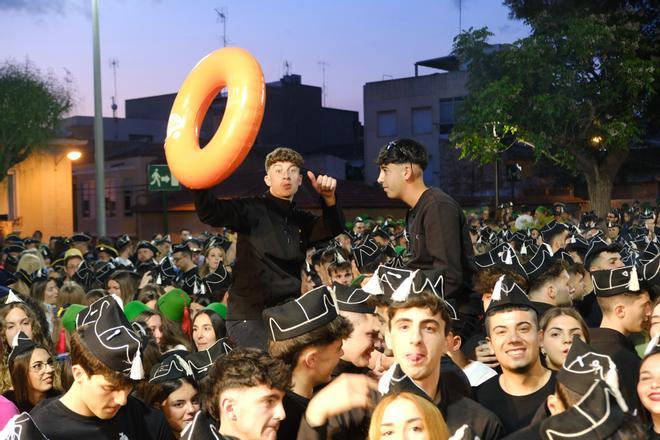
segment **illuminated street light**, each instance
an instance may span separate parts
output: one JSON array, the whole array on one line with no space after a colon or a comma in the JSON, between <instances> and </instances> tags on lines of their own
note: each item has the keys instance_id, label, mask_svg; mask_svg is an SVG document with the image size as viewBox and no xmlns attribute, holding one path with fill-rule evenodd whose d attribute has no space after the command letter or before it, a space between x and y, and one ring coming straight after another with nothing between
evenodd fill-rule
<instances>
[{"instance_id":1,"label":"illuminated street light","mask_svg":"<svg viewBox=\"0 0 660 440\"><path fill-rule=\"evenodd\" d=\"M591 143L595 145L600 145L603 141L604 140L602 136L596 135L591 138Z\"/></svg>"},{"instance_id":2,"label":"illuminated street light","mask_svg":"<svg viewBox=\"0 0 660 440\"><path fill-rule=\"evenodd\" d=\"M69 151L66 155L67 158L72 161L75 161L81 158L82 154L82 152L78 150L71 150L73 151Z\"/></svg>"}]
</instances>

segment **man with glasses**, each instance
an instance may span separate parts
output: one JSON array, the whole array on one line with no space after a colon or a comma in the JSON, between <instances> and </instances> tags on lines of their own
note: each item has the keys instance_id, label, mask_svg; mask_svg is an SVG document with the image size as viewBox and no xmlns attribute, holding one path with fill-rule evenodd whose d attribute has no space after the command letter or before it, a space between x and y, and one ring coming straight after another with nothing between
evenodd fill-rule
<instances>
[{"instance_id":1,"label":"man with glasses","mask_svg":"<svg viewBox=\"0 0 660 440\"><path fill-rule=\"evenodd\" d=\"M344 228L344 218L336 200L335 191L337 183L334 178L324 175L315 176L310 170L306 173L313 189L319 194L322 213L320 217L296 208L293 199L303 181L301 171L304 161L300 154L289 148L280 147L268 154L265 161L266 175L264 180L269 189L263 196L235 199L217 199L211 190L193 190L196 211L201 221L214 227L227 227L238 233L234 280L229 298L227 321L228 334L242 347L254 347L266 350L267 334L262 319L263 310L301 295L301 270L305 261L306 251L312 244L330 239L341 233Z\"/></svg>"},{"instance_id":2,"label":"man with glasses","mask_svg":"<svg viewBox=\"0 0 660 440\"><path fill-rule=\"evenodd\" d=\"M473 255L465 218L461 208L456 201L439 188L429 187L425 184L423 173L428 163L428 155L423 145L411 139L398 139L387 144L380 151L377 160L380 170L378 181L389 198L402 200L410 207L406 219L406 228L409 241L410 258L408 265L412 268L426 270L437 270L444 276L444 292L449 298L467 296L467 292L464 288L464 280L469 280L472 271Z\"/></svg>"}]
</instances>

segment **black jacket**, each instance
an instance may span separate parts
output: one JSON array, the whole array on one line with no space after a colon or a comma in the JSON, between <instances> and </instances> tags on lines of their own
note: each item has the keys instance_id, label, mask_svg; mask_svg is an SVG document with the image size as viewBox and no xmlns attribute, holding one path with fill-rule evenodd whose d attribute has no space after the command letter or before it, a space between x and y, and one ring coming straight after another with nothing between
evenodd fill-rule
<instances>
[{"instance_id":1,"label":"black jacket","mask_svg":"<svg viewBox=\"0 0 660 440\"><path fill-rule=\"evenodd\" d=\"M228 306L228 320L260 320L264 309L300 295L300 274L305 258L305 252L312 244L330 239L342 232L344 224L344 217L338 204L328 208L321 200L323 215L319 217L294 207L296 203L277 198L268 193L261 197L221 200L216 198L211 190L193 190L196 211L201 221L214 227L227 227L238 233L236 261L233 273L234 279Z\"/></svg>"},{"instance_id":2,"label":"black jacket","mask_svg":"<svg viewBox=\"0 0 660 440\"><path fill-rule=\"evenodd\" d=\"M439 188L430 187L423 193L415 206L407 212L406 223L411 255L408 266L415 269L438 269L444 278L444 290L445 296L450 298L460 296L464 285L468 284L474 270L474 257L464 214L457 202Z\"/></svg>"}]
</instances>

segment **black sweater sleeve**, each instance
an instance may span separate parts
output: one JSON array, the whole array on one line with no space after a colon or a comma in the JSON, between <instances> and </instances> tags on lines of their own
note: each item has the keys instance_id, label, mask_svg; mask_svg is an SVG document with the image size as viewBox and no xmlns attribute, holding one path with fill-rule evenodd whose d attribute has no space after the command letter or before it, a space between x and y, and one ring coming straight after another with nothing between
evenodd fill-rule
<instances>
[{"instance_id":1,"label":"black sweater sleeve","mask_svg":"<svg viewBox=\"0 0 660 440\"><path fill-rule=\"evenodd\" d=\"M237 232L247 232L246 228L249 227L249 222L245 221L249 213L249 208L243 199L235 199L221 200L216 197L211 189L204 189L202 190L192 190L196 212L200 221L214 227L227 227Z\"/></svg>"}]
</instances>

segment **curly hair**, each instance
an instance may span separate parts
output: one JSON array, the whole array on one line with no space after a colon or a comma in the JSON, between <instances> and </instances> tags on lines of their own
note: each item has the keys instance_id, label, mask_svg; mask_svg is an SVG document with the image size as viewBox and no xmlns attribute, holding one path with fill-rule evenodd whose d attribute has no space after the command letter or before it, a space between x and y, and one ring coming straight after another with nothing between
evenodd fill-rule
<instances>
[{"instance_id":1,"label":"curly hair","mask_svg":"<svg viewBox=\"0 0 660 440\"><path fill-rule=\"evenodd\" d=\"M264 385L270 388L285 391L291 388L292 371L283 361L276 359L257 349L247 348L235 350L220 358L212 366L205 382L207 386L203 387L203 399L204 407L208 413L216 422L220 422L219 406L221 395L225 390L239 388L249 388Z\"/></svg>"},{"instance_id":2,"label":"curly hair","mask_svg":"<svg viewBox=\"0 0 660 440\"><path fill-rule=\"evenodd\" d=\"M265 162L265 166L266 172L274 164L278 162L288 162L292 163L300 168L304 165L304 160L302 156L297 152L289 148L285 147L278 147L267 155Z\"/></svg>"}]
</instances>

